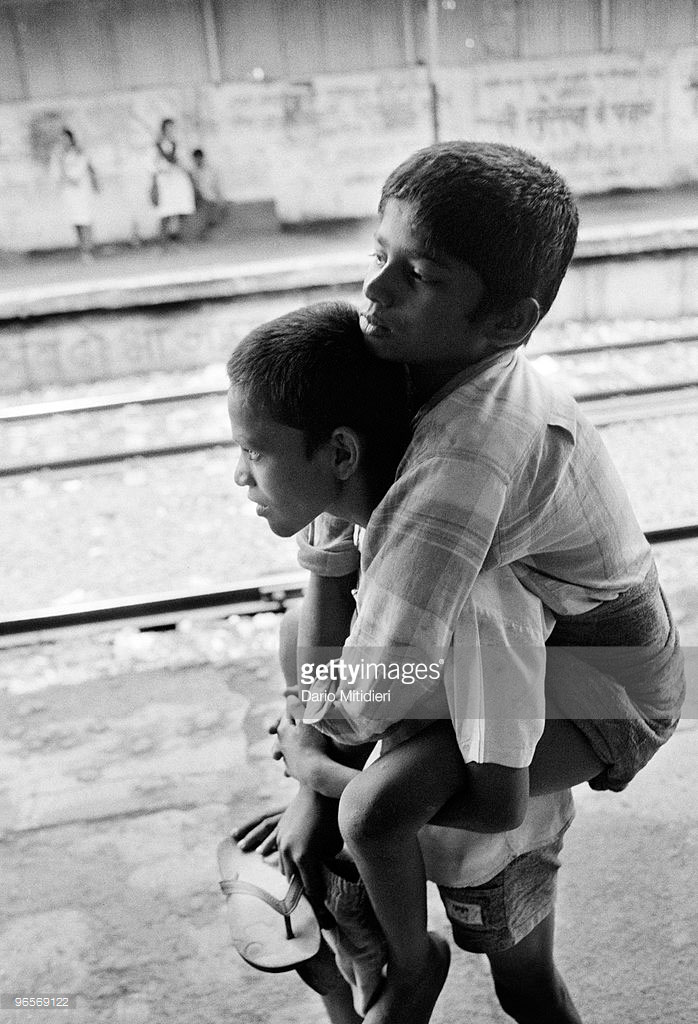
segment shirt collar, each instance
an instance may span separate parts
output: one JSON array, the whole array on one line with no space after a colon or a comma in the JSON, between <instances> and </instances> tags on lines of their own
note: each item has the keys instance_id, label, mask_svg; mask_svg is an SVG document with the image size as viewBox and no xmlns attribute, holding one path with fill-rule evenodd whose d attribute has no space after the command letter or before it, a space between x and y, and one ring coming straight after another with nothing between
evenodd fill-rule
<instances>
[{"instance_id":1,"label":"shirt collar","mask_svg":"<svg viewBox=\"0 0 698 1024\"><path fill-rule=\"evenodd\" d=\"M417 411L413 418L412 425L414 429L427 413L461 386L475 379L495 367L502 370L517 359L518 348L513 350L509 349L503 352L496 352L491 356L465 368L454 376L423 404Z\"/></svg>"}]
</instances>

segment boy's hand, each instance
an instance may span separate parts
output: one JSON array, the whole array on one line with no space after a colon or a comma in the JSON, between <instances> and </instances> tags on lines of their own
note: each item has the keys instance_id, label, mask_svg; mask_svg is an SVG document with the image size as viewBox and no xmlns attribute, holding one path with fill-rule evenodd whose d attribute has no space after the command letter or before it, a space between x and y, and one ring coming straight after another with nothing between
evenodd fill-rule
<instances>
[{"instance_id":1,"label":"boy's hand","mask_svg":"<svg viewBox=\"0 0 698 1024\"><path fill-rule=\"evenodd\" d=\"M285 701L285 713L288 720L293 723L301 723L304 717L305 707L295 691L291 690L284 691ZM274 729L270 729L271 732L277 731Z\"/></svg>"},{"instance_id":2,"label":"boy's hand","mask_svg":"<svg viewBox=\"0 0 698 1024\"><path fill-rule=\"evenodd\" d=\"M284 807L264 812L245 822L233 830L232 837L243 852L258 851L264 858L276 852L278 848L277 838L279 821L286 808Z\"/></svg>"},{"instance_id":3,"label":"boy's hand","mask_svg":"<svg viewBox=\"0 0 698 1024\"><path fill-rule=\"evenodd\" d=\"M328 757L328 740L316 729L302 722L302 705L299 701L300 715L297 708L289 709L290 718L282 719L269 730L277 735L271 756L277 761L283 758L285 765L285 774L315 789L313 771L318 765L319 760Z\"/></svg>"},{"instance_id":4,"label":"boy's hand","mask_svg":"<svg viewBox=\"0 0 698 1024\"><path fill-rule=\"evenodd\" d=\"M300 877L305 893L311 904L322 928L332 927L334 922L324 903L325 885L321 864L335 856L344 845L337 823L337 802L323 797L302 785L299 791L279 821L277 839L282 871L288 879L295 874Z\"/></svg>"}]
</instances>

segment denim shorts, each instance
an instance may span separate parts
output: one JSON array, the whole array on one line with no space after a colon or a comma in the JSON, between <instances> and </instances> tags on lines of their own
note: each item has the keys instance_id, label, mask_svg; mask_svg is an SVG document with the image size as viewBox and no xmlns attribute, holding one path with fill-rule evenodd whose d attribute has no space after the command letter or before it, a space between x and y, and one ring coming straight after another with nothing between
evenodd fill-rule
<instances>
[{"instance_id":1,"label":"denim shorts","mask_svg":"<svg viewBox=\"0 0 698 1024\"><path fill-rule=\"evenodd\" d=\"M559 616L547 644L546 713L548 718L563 718L570 721L583 733L606 768L590 785L599 790L622 790L675 731L685 696L684 663L677 632L653 563L644 581L628 590L617 598L581 615Z\"/></svg>"},{"instance_id":2,"label":"denim shorts","mask_svg":"<svg viewBox=\"0 0 698 1024\"><path fill-rule=\"evenodd\" d=\"M477 887L439 886L439 891L452 931L455 944L467 951L477 953L494 953L512 948L552 912L555 904L557 873L564 829L552 842L516 858L491 880ZM356 1012L363 1015L383 977L383 969L387 962L386 943L364 887L353 864L347 859L342 859L331 868L324 868L326 891L325 903L335 920L336 928L323 931L324 942L319 953L299 969L303 981L325 996L340 982L340 976L350 983Z\"/></svg>"},{"instance_id":3,"label":"denim shorts","mask_svg":"<svg viewBox=\"0 0 698 1024\"><path fill-rule=\"evenodd\" d=\"M537 849L517 857L491 880L479 886L459 888L440 886L439 892L451 926L455 944L467 951L477 953L494 953L509 949L516 945L553 911L555 905L557 872L560 866L559 856L563 841L560 834L556 839Z\"/></svg>"}]
</instances>

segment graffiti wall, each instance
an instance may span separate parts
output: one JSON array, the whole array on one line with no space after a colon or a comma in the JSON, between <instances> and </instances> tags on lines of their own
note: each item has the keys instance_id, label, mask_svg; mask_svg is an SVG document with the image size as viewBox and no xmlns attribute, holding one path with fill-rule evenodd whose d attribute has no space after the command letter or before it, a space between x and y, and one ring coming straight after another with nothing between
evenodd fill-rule
<instances>
[{"instance_id":1,"label":"graffiti wall","mask_svg":"<svg viewBox=\"0 0 698 1024\"><path fill-rule=\"evenodd\" d=\"M50 174L51 155L63 125L69 126L90 157L103 187L94 202L95 235L98 242L146 238L157 233L157 210L148 201L154 154L154 140L163 117L175 118L180 158L187 165L193 148L202 146L217 169L226 198L241 203L272 199L274 190L272 169L283 151L282 84L239 84L219 87L207 86L185 89L142 90L63 102L0 105L0 248L48 248L72 244L72 230L64 215L59 189Z\"/></svg>"},{"instance_id":2,"label":"graffiti wall","mask_svg":"<svg viewBox=\"0 0 698 1024\"><path fill-rule=\"evenodd\" d=\"M522 64L514 62L469 70L451 69L439 76L443 136L468 136L516 144L533 151L561 169L578 191L595 192L617 187L643 187L663 185L698 177L698 82L696 78L696 52L684 51L667 60L667 54L649 53L639 57L626 54L600 55L584 59L560 59Z\"/></svg>"},{"instance_id":3,"label":"graffiti wall","mask_svg":"<svg viewBox=\"0 0 698 1024\"><path fill-rule=\"evenodd\" d=\"M410 72L374 73L352 76L326 76L286 91L284 114L284 152L276 179L275 199L279 216L285 221L319 220L370 216L375 212L382 183L389 171L413 150L430 142L430 109L426 75L422 68Z\"/></svg>"},{"instance_id":4,"label":"graffiti wall","mask_svg":"<svg viewBox=\"0 0 698 1024\"><path fill-rule=\"evenodd\" d=\"M370 216L374 211L384 175L403 157L431 139L431 95L424 67L396 71L316 76L298 85L281 82L237 83L116 93L63 101L0 104L0 249L52 248L72 244L72 231L49 173L51 153L64 124L71 128L90 155L103 185L95 206L95 233L98 243L154 236L158 214L148 201L154 138L161 118L174 117L184 158L197 146L203 147L218 170L226 199L234 203L272 201L283 222ZM578 192L673 185L698 179L698 47L636 55L621 53L527 61L504 61L441 69L436 77L441 138L465 136L502 141L528 148L560 168Z\"/></svg>"}]
</instances>

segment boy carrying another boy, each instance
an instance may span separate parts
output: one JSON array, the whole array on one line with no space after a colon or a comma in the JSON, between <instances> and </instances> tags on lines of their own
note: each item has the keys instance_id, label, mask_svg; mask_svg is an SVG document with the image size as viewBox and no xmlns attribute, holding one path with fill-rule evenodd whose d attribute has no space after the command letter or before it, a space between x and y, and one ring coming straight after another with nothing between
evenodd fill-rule
<instances>
[{"instance_id":1,"label":"boy carrying another boy","mask_svg":"<svg viewBox=\"0 0 698 1024\"><path fill-rule=\"evenodd\" d=\"M424 873L421 848L405 854L414 843L412 818L429 821L451 793L468 784L469 821L483 834L439 827L425 849L432 876L441 883L441 893L460 946L489 954L504 1004L508 998L501 977L516 966L522 977L538 979L543 997L550 995L542 975L549 973L559 1003L573 1007L552 962L552 945L536 937L548 931L561 838L573 815L568 791L507 804L508 767L484 765L477 780L468 772L450 718L460 736L464 723L457 698L502 691L506 699L504 719L487 729L487 752L496 741L503 765L528 763L544 724L544 642L550 627L539 599L524 589L507 565L480 573L455 627L461 654L474 655L451 683L450 702L442 685L423 713L441 721L398 723L392 710L376 731L392 733L378 764L361 771L374 742L358 748L333 745L331 757L321 735L303 725L284 729L287 770L333 805L359 775L374 800L390 798L395 840L403 853L398 873L386 875L370 855L365 868L375 867L377 887L399 887L400 933L386 932L388 956L405 934L413 964L407 1002L400 997L401 1020L427 1021L448 970L449 950L443 938L427 935ZM297 311L256 329L237 347L228 364L230 420L241 453L235 475L273 531L285 537L299 531L325 509L365 528L392 480L410 436L406 382L401 365L376 360L365 347L356 310L339 304L325 304ZM386 947L352 863L337 856L343 841L335 828L323 833L323 898L337 921L338 963L354 984L353 1001L357 1011L385 1015L380 1003L368 1007L382 989ZM323 993L332 1022L357 1021L350 990L334 969L328 985L326 956L321 965L309 963L301 975ZM477 661L485 650L497 654L498 679ZM295 650L292 664L284 666L289 690L295 688ZM439 770L436 802L429 796L435 763ZM291 730L300 740L295 750Z\"/></svg>"},{"instance_id":2,"label":"boy carrying another boy","mask_svg":"<svg viewBox=\"0 0 698 1024\"><path fill-rule=\"evenodd\" d=\"M622 789L674 730L683 698L682 666L676 634L660 590L650 552L600 440L571 399L550 389L517 350L552 303L575 247L577 216L570 194L556 174L529 155L510 147L448 142L418 152L389 176L382 194L374 264L365 282L364 338L379 358L408 363L419 404L412 441L390 490L368 520L363 540L356 616L352 624L353 535L326 518L315 522L307 538L302 563L314 572L302 616L298 646L303 651L345 643L343 659L365 650L393 652L403 647L429 653L447 648L480 573L504 567L557 618L547 651L576 649L548 674L548 721L529 768L489 756L476 719L465 717L465 734L457 736L468 783L457 805L460 827L483 831L488 825L473 810L488 791L494 807L518 810L528 794L548 793L588 779L597 788ZM425 976L401 935L400 906L386 878L401 876L405 846L389 842L405 823L384 818L393 779L376 800L375 772L356 773L344 789L339 807L343 836L357 860L389 944L388 979L370 1013L371 1022L428 1020L430 1009L417 991ZM530 935L490 960L501 1004L518 1021L579 1021L553 968L551 911ZM316 865L337 809L306 783L279 825L278 842L287 874L298 873L315 907L322 912ZM416 794L414 811L433 813L409 819L413 832L452 796L458 762L449 754L453 775L435 768L426 743L421 753L425 786ZM376 735L376 721L362 701L339 703L340 681L331 701L343 720L326 715L318 725L341 740L359 743ZM316 734L304 725L281 726L281 748L288 765L303 750L318 750ZM413 947L433 962L442 954L432 941ZM524 969L530 945L541 968L528 978ZM406 690L421 700L424 687ZM336 756L334 748L310 756ZM379 855L379 878L371 872Z\"/></svg>"}]
</instances>

